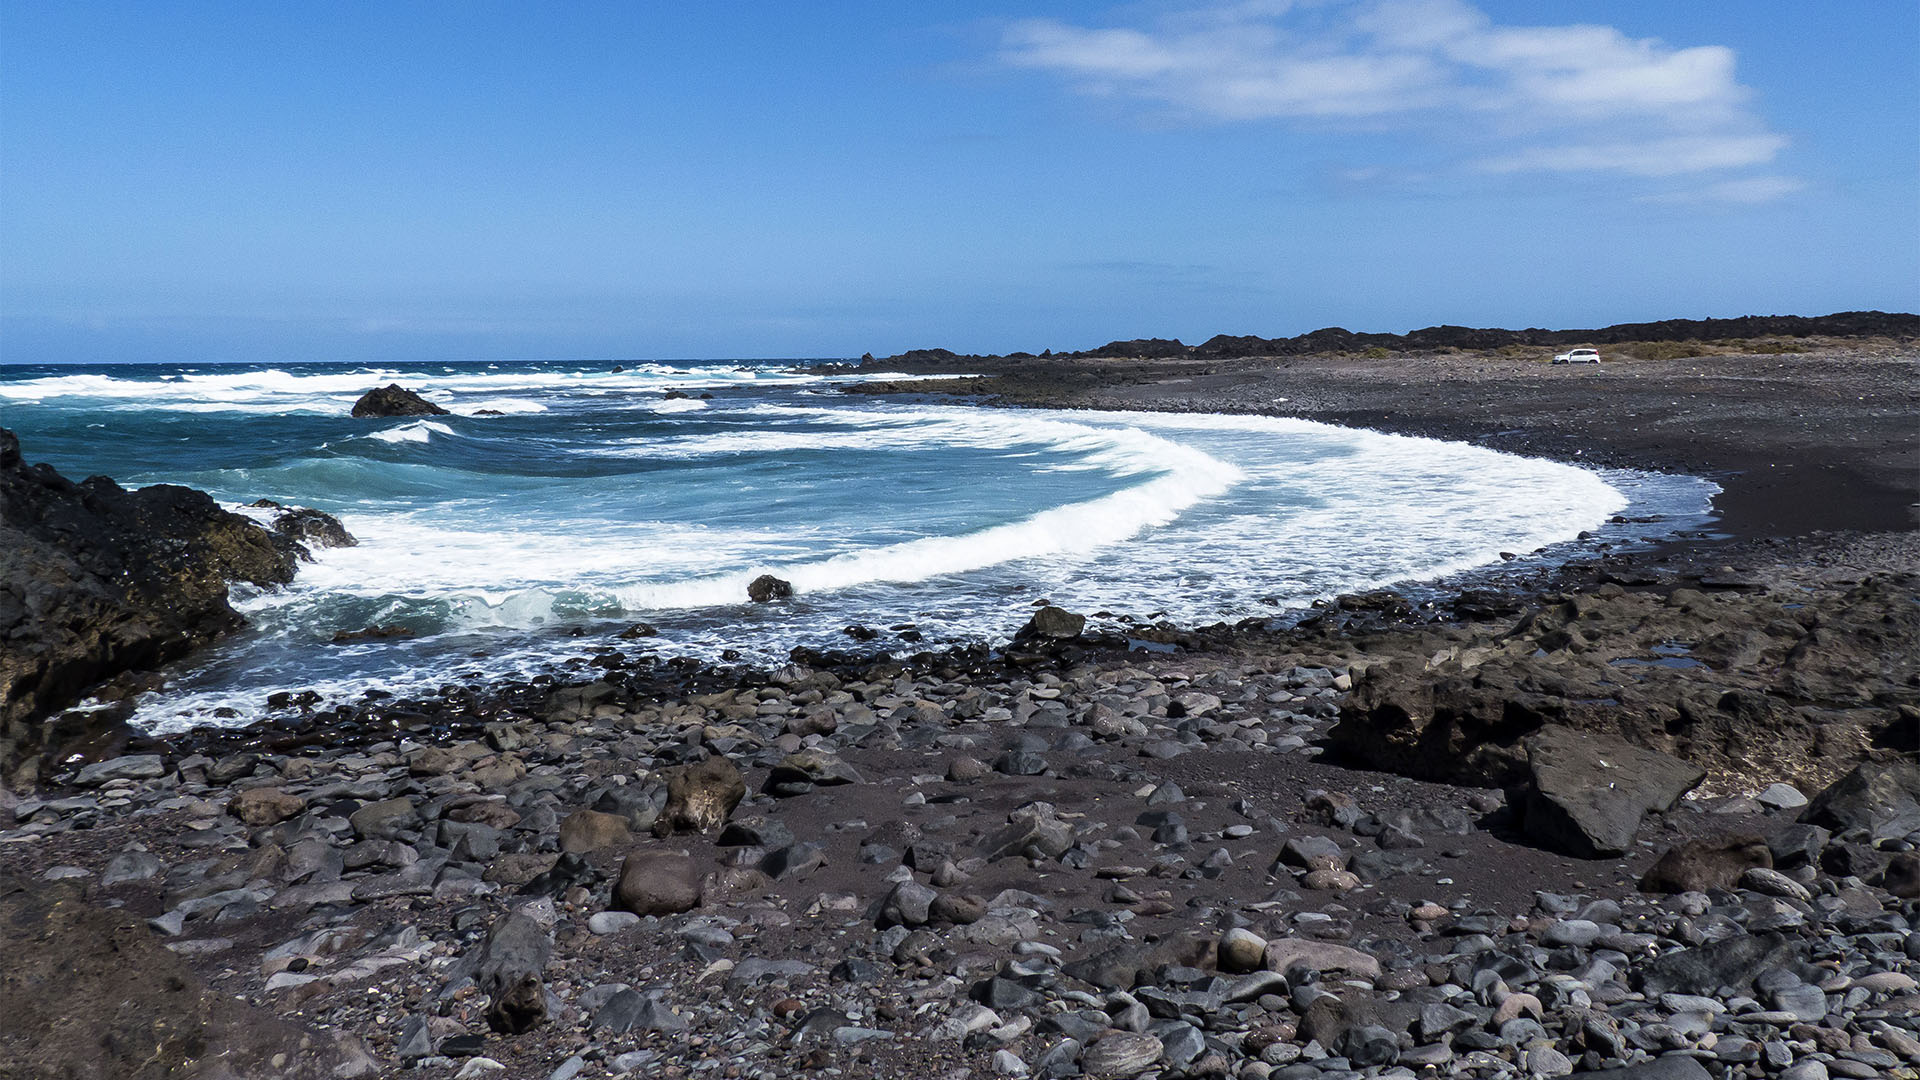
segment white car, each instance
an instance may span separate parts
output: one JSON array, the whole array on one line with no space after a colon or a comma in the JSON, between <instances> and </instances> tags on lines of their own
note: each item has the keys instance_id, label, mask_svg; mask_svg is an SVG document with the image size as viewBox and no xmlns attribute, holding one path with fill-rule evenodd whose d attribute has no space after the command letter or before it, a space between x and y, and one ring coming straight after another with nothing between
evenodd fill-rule
<instances>
[{"instance_id":1,"label":"white car","mask_svg":"<svg viewBox=\"0 0 1920 1080\"><path fill-rule=\"evenodd\" d=\"M1596 349L1582 348L1555 355L1552 360L1552 364L1600 364L1600 355Z\"/></svg>"}]
</instances>

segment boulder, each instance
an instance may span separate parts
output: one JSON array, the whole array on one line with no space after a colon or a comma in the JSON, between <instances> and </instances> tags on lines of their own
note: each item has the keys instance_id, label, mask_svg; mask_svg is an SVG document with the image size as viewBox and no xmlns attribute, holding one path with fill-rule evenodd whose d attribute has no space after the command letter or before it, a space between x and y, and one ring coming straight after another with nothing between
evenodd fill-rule
<instances>
[{"instance_id":1,"label":"boulder","mask_svg":"<svg viewBox=\"0 0 1920 1080\"><path fill-rule=\"evenodd\" d=\"M666 803L652 827L655 836L664 837L677 832L709 833L722 827L746 794L745 779L727 756L717 754L695 764L669 770Z\"/></svg>"},{"instance_id":2,"label":"boulder","mask_svg":"<svg viewBox=\"0 0 1920 1080\"><path fill-rule=\"evenodd\" d=\"M1008 825L987 837L980 845L980 851L989 861L1014 856L1028 856L1055 860L1072 847L1075 837L1073 828L1058 818L1052 805L1044 802L1034 802L1022 806L1008 814Z\"/></svg>"},{"instance_id":3,"label":"boulder","mask_svg":"<svg viewBox=\"0 0 1920 1080\"><path fill-rule=\"evenodd\" d=\"M1583 858L1615 857L1628 851L1646 812L1667 810L1706 776L1703 768L1605 736L1591 735L1551 726L1526 739L1529 787L1524 796L1523 828L1528 837L1548 848Z\"/></svg>"},{"instance_id":4,"label":"boulder","mask_svg":"<svg viewBox=\"0 0 1920 1080\"><path fill-rule=\"evenodd\" d=\"M864 778L855 770L836 755L817 749L807 749L786 756L771 769L763 790L776 796L787 797L806 793L817 787L864 782Z\"/></svg>"},{"instance_id":5,"label":"boulder","mask_svg":"<svg viewBox=\"0 0 1920 1080\"><path fill-rule=\"evenodd\" d=\"M620 815L581 809L570 815L560 823L559 842L561 852L582 853L626 845L631 839L631 832L626 818Z\"/></svg>"},{"instance_id":6,"label":"boulder","mask_svg":"<svg viewBox=\"0 0 1920 1080\"><path fill-rule=\"evenodd\" d=\"M249 789L238 793L229 801L228 809L240 822L253 827L272 826L297 815L305 809L306 801L300 796L269 787Z\"/></svg>"},{"instance_id":7,"label":"boulder","mask_svg":"<svg viewBox=\"0 0 1920 1080\"><path fill-rule=\"evenodd\" d=\"M1730 890L1738 886L1745 872L1754 868L1772 869L1773 861L1766 839L1756 835L1740 834L1699 839L1670 847L1640 879L1640 891L1651 893L1705 892L1709 889Z\"/></svg>"},{"instance_id":8,"label":"boulder","mask_svg":"<svg viewBox=\"0 0 1920 1080\"><path fill-rule=\"evenodd\" d=\"M447 410L426 400L413 391L403 388L396 383L369 390L356 401L351 410L351 416L361 418L373 418L402 416L447 415Z\"/></svg>"},{"instance_id":9,"label":"boulder","mask_svg":"<svg viewBox=\"0 0 1920 1080\"><path fill-rule=\"evenodd\" d=\"M1109 1030L1084 1051L1080 1064L1087 1076L1101 1080L1116 1080L1137 1076L1158 1064L1164 1054L1164 1044L1159 1038L1148 1034Z\"/></svg>"},{"instance_id":10,"label":"boulder","mask_svg":"<svg viewBox=\"0 0 1920 1080\"><path fill-rule=\"evenodd\" d=\"M227 511L202 492L169 484L128 491L103 476L74 483L45 465L26 465L14 434L0 428L0 642L0 785L22 790L36 786L54 762L97 759L117 753L128 737L123 707L57 714L107 680L158 667L244 625L228 601L230 585L242 581L265 588L293 580L298 548L242 515Z\"/></svg>"},{"instance_id":11,"label":"boulder","mask_svg":"<svg viewBox=\"0 0 1920 1080\"><path fill-rule=\"evenodd\" d=\"M770 574L763 574L750 581L747 591L749 600L754 603L768 603L774 600L789 598L793 595L793 588L790 582L776 577Z\"/></svg>"},{"instance_id":12,"label":"boulder","mask_svg":"<svg viewBox=\"0 0 1920 1080\"><path fill-rule=\"evenodd\" d=\"M1805 966L1804 946L1776 932L1758 935L1742 935L1664 954L1635 971L1640 989L1650 997L1666 993L1713 995L1750 992L1755 978L1774 968L1786 968L1798 974Z\"/></svg>"},{"instance_id":13,"label":"boulder","mask_svg":"<svg viewBox=\"0 0 1920 1080\"><path fill-rule=\"evenodd\" d=\"M1827 828L1837 835L1853 829L1864 829L1876 838L1899 838L1920 829L1920 764L1906 760L1865 761L1814 798L1800 814L1799 822Z\"/></svg>"},{"instance_id":14,"label":"boulder","mask_svg":"<svg viewBox=\"0 0 1920 1080\"><path fill-rule=\"evenodd\" d=\"M272 519L271 532L295 542L309 547L332 548L357 546L358 542L335 517L318 510L309 508L286 508Z\"/></svg>"},{"instance_id":15,"label":"boulder","mask_svg":"<svg viewBox=\"0 0 1920 1080\"><path fill-rule=\"evenodd\" d=\"M1404 776L1473 786L1502 787L1524 780L1527 756L1519 740L1558 715L1553 703L1518 686L1500 672L1433 673L1416 663L1402 661L1351 668L1353 686L1328 737L1333 750L1345 757Z\"/></svg>"},{"instance_id":16,"label":"boulder","mask_svg":"<svg viewBox=\"0 0 1920 1080\"><path fill-rule=\"evenodd\" d=\"M615 908L643 916L676 914L691 910L701 903L699 880L692 858L681 854L637 851L627 856L614 889L613 904Z\"/></svg>"},{"instance_id":17,"label":"boulder","mask_svg":"<svg viewBox=\"0 0 1920 1080\"><path fill-rule=\"evenodd\" d=\"M1263 963L1265 969L1283 974L1296 967L1306 967L1319 972L1341 972L1368 978L1378 978L1383 970L1375 957L1353 948L1332 943L1300 938L1283 938L1269 942L1264 952Z\"/></svg>"},{"instance_id":18,"label":"boulder","mask_svg":"<svg viewBox=\"0 0 1920 1080\"><path fill-rule=\"evenodd\" d=\"M490 1027L505 1034L518 1034L538 1025L548 1018L543 973L552 956L553 940L551 933L527 911L515 909L493 922L485 939L457 962L444 993L452 992L470 976L479 990L491 999L486 1015Z\"/></svg>"},{"instance_id":19,"label":"boulder","mask_svg":"<svg viewBox=\"0 0 1920 1080\"><path fill-rule=\"evenodd\" d=\"M1894 855L1883 872L1879 884L1888 892L1903 899L1920 899L1920 855L1913 852L1904 852Z\"/></svg>"},{"instance_id":20,"label":"boulder","mask_svg":"<svg viewBox=\"0 0 1920 1080\"><path fill-rule=\"evenodd\" d=\"M1070 639L1079 637L1085 629L1086 617L1051 605L1040 607L1017 634L1018 638Z\"/></svg>"}]
</instances>

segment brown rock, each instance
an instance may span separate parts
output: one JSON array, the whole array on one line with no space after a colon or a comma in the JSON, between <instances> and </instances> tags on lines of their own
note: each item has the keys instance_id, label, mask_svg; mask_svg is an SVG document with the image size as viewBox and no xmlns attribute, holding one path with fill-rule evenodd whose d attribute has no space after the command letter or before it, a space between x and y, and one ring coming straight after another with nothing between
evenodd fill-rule
<instances>
[{"instance_id":1,"label":"brown rock","mask_svg":"<svg viewBox=\"0 0 1920 1080\"><path fill-rule=\"evenodd\" d=\"M676 914L696 908L701 902L700 887L693 860L682 854L636 851L626 858L614 890L612 907L643 916Z\"/></svg>"},{"instance_id":2,"label":"brown rock","mask_svg":"<svg viewBox=\"0 0 1920 1080\"><path fill-rule=\"evenodd\" d=\"M631 832L626 820L623 816L582 809L570 815L560 824L559 841L561 852L584 853L610 847L623 846L631 841Z\"/></svg>"},{"instance_id":3,"label":"brown rock","mask_svg":"<svg viewBox=\"0 0 1920 1080\"><path fill-rule=\"evenodd\" d=\"M1283 973L1296 966L1305 966L1321 972L1338 971L1370 978L1379 976L1382 970L1379 961L1371 955L1352 948L1331 943L1297 938L1283 938L1268 942L1264 957L1264 965L1268 970Z\"/></svg>"},{"instance_id":4,"label":"brown rock","mask_svg":"<svg viewBox=\"0 0 1920 1080\"><path fill-rule=\"evenodd\" d=\"M270 826L300 814L306 808L306 801L302 797L271 787L249 789L236 794L228 803L228 811L246 825L257 827Z\"/></svg>"},{"instance_id":5,"label":"brown rock","mask_svg":"<svg viewBox=\"0 0 1920 1080\"><path fill-rule=\"evenodd\" d=\"M1772 868L1772 859L1768 845L1763 838L1748 833L1699 839L1669 848L1642 877L1639 884L1640 891L1651 893L1703 892L1709 889L1731 890L1738 885L1743 874L1750 868Z\"/></svg>"},{"instance_id":6,"label":"brown rock","mask_svg":"<svg viewBox=\"0 0 1920 1080\"><path fill-rule=\"evenodd\" d=\"M546 994L541 978L532 974L524 974L493 999L486 1014L489 1025L493 1030L505 1034L519 1034L539 1025L547 1019Z\"/></svg>"},{"instance_id":7,"label":"brown rock","mask_svg":"<svg viewBox=\"0 0 1920 1080\"><path fill-rule=\"evenodd\" d=\"M709 833L721 827L746 794L744 777L725 755L715 755L699 763L674 769L669 772L667 803L653 825L654 835L663 837L679 832Z\"/></svg>"},{"instance_id":8,"label":"brown rock","mask_svg":"<svg viewBox=\"0 0 1920 1080\"><path fill-rule=\"evenodd\" d=\"M507 786L526 776L525 765L518 756L511 754L500 754L488 759L484 759L468 771L466 778L483 790L496 790Z\"/></svg>"}]
</instances>

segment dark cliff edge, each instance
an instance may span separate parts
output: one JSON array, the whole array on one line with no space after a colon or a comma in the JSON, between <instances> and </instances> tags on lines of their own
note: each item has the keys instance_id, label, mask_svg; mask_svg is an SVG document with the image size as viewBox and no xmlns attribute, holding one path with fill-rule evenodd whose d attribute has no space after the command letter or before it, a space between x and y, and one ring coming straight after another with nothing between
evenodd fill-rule
<instances>
[{"instance_id":1,"label":"dark cliff edge","mask_svg":"<svg viewBox=\"0 0 1920 1080\"><path fill-rule=\"evenodd\" d=\"M162 484L129 491L104 476L73 482L46 465L27 465L14 434L0 428L0 790L33 788L51 762L109 751L125 738L124 707L65 711L95 690L112 700L138 688L131 675L168 663L244 624L227 600L230 583L242 581L265 587L290 582L304 550L298 541L221 507L203 491Z\"/></svg>"},{"instance_id":2,"label":"dark cliff edge","mask_svg":"<svg viewBox=\"0 0 1920 1080\"><path fill-rule=\"evenodd\" d=\"M1486 350L1514 346L1547 348L1580 345L1615 345L1633 343L1824 337L1847 338L1877 337L1920 338L1920 314L1854 311L1818 316L1745 316L1734 318L1679 319L1617 324L1603 328L1554 330L1535 328L1517 330L1440 325L1403 334L1355 332L1334 326L1287 338L1220 334L1191 347L1174 338L1119 340L1078 352L1046 353L1041 356L1062 359L1120 358L1133 359L1224 359L1261 356L1296 356L1364 351L1377 348L1397 352L1450 349ZM1034 354L1012 353L1002 357L957 354L943 348L910 350L870 364L887 367L920 364L944 365L959 361L1033 358Z\"/></svg>"}]
</instances>

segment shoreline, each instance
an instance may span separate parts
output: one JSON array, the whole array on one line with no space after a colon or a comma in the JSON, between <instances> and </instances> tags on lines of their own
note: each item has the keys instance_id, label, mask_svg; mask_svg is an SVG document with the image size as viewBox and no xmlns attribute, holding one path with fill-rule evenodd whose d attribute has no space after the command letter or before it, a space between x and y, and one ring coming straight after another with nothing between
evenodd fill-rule
<instances>
[{"instance_id":1,"label":"shoreline","mask_svg":"<svg viewBox=\"0 0 1920 1080\"><path fill-rule=\"evenodd\" d=\"M354 721L147 741L31 801L1 808L0 900L23 987L117 942L111 986L84 972L65 991L138 1037L196 1007L154 983L171 978L214 1015L168 1051L182 1070L217 1059L270 1075L573 1076L802 1076L830 1066L849 1076L1140 1075L1306 1080L1418 1075L1543 1076L1635 1064L1677 1075L1905 1075L1920 1066L1920 861L1901 827L1799 806L1856 765L1898 777L1920 726L1920 533L1813 530L1910 515L1893 480L1912 461L1913 348L1906 346L1844 395L1782 397L1711 440L1660 430L1607 443L1618 414L1691 399L1698 424L1765 403L1674 397L1675 376L1654 367L1573 373L1444 365L1410 386L1376 361L1257 363L1217 372L1130 363L1123 383L1079 364L996 386L1006 403L1187 409L1278 397L1305 419L1376 417L1378 429L1432 436L1443 412L1478 445L1556 447L1579 462L1670 461L1741 469L1728 540L1696 538L1443 589L1419 603L1387 591L1340 598L1288 628L1250 623L1138 632L1167 651L1068 635L891 660L813 654L777 670L731 669L594 653L577 677L370 707ZM1530 809L1551 783L1528 765L1530 725L1689 761L1708 775L1694 795L1648 809L1620 855L1569 855ZM88 1059L99 1041L37 1026L22 1001L36 1064ZM1700 978L1674 974L1727 941L1771 943ZM1648 891L1641 879L1672 848L1685 878ZM701 798L718 799L728 826L694 827ZM1615 386L1604 411L1566 387ZM1834 472L1862 479L1856 490L1822 490ZM305 1038L301 1064L269 1064ZM1774 454L1787 478L1751 475Z\"/></svg>"}]
</instances>

